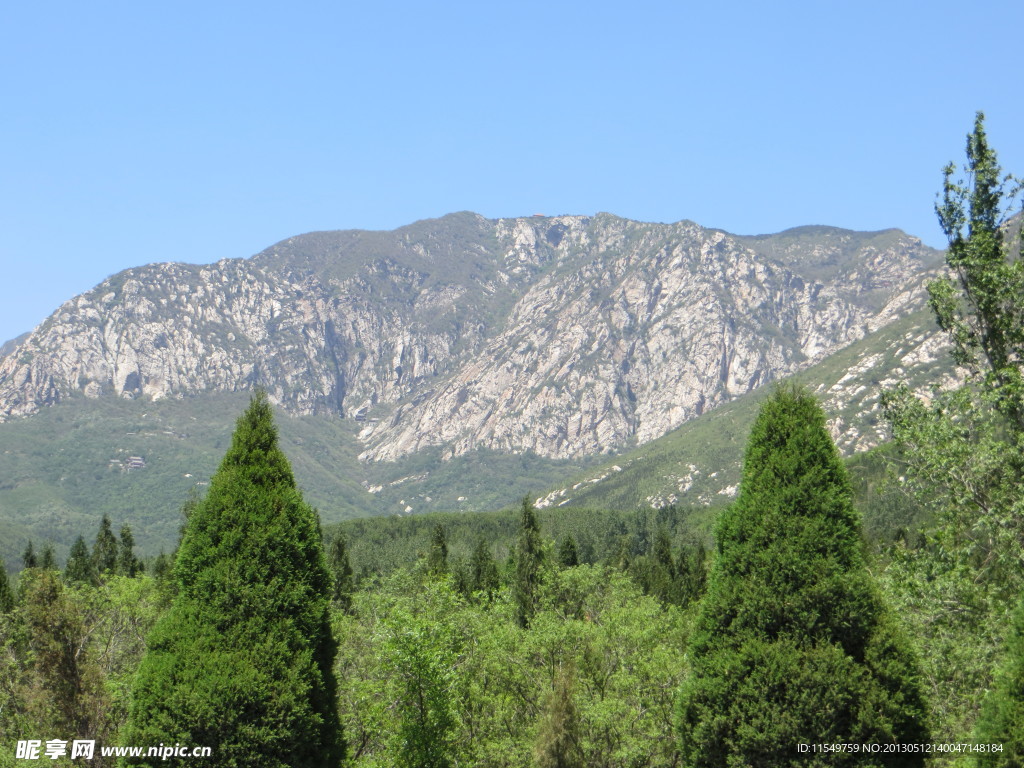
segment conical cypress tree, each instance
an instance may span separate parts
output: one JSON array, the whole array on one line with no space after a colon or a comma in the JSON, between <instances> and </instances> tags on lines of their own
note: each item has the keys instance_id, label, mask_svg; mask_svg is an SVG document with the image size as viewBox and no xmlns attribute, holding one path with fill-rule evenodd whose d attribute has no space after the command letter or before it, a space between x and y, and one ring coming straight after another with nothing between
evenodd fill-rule
<instances>
[{"instance_id":1,"label":"conical cypress tree","mask_svg":"<svg viewBox=\"0 0 1024 768\"><path fill-rule=\"evenodd\" d=\"M517 619L520 626L525 628L529 626L535 612L540 582L541 567L544 555L539 525L533 505L527 495L522 502L520 530L515 551L515 574L512 586L512 590L517 606Z\"/></svg>"},{"instance_id":2,"label":"conical cypress tree","mask_svg":"<svg viewBox=\"0 0 1024 768\"><path fill-rule=\"evenodd\" d=\"M52 543L47 543L44 548L40 563L40 567L45 570L57 570L56 557Z\"/></svg>"},{"instance_id":3,"label":"conical cypress tree","mask_svg":"<svg viewBox=\"0 0 1024 768\"><path fill-rule=\"evenodd\" d=\"M211 483L207 495L190 514L173 569L178 591L170 608L149 636L147 651L135 680L133 701L125 733L125 743L211 746L217 766L339 766L345 752L337 711L337 690L331 667L336 648L328 624L328 608L332 587L315 512L301 498L285 455L277 448L277 435L267 397L259 393L239 421L230 447ZM159 759L141 760L132 764L160 764Z\"/></svg>"},{"instance_id":4,"label":"conical cypress tree","mask_svg":"<svg viewBox=\"0 0 1024 768\"><path fill-rule=\"evenodd\" d=\"M355 583L354 576L347 550L347 539L339 534L332 542L330 550L330 568L333 576L332 600L343 612L352 613L352 596L355 590Z\"/></svg>"},{"instance_id":5,"label":"conical cypress tree","mask_svg":"<svg viewBox=\"0 0 1024 768\"><path fill-rule=\"evenodd\" d=\"M862 558L859 524L846 471L827 432L823 412L810 394L782 387L764 403L748 442L739 498L722 517L717 532L718 556L688 650L691 666L679 700L680 745L684 766L801 765L920 765L924 755L909 752L802 754L798 744L833 743L857 744L928 743L917 662L874 588Z\"/></svg>"},{"instance_id":6,"label":"conical cypress tree","mask_svg":"<svg viewBox=\"0 0 1024 768\"><path fill-rule=\"evenodd\" d=\"M564 568L574 567L579 565L579 560L578 549L575 540L571 535L567 534L563 539L559 547L558 554L559 564Z\"/></svg>"},{"instance_id":7,"label":"conical cypress tree","mask_svg":"<svg viewBox=\"0 0 1024 768\"><path fill-rule=\"evenodd\" d=\"M471 557L469 571L471 592L484 592L489 600L499 588L500 578L497 564L485 540L480 539Z\"/></svg>"},{"instance_id":8,"label":"conical cypress tree","mask_svg":"<svg viewBox=\"0 0 1024 768\"><path fill-rule=\"evenodd\" d=\"M448 554L447 537L444 527L438 522L432 531L431 544L427 559L427 569L428 573L435 577L448 573Z\"/></svg>"},{"instance_id":9,"label":"conical cypress tree","mask_svg":"<svg viewBox=\"0 0 1024 768\"><path fill-rule=\"evenodd\" d=\"M29 539L27 546L22 555L23 567L27 569L37 568L39 564L39 560L35 553L33 542Z\"/></svg>"},{"instance_id":10,"label":"conical cypress tree","mask_svg":"<svg viewBox=\"0 0 1024 768\"><path fill-rule=\"evenodd\" d=\"M64 573L66 582L76 582L86 584L96 584L97 577L93 559L83 537L79 535L70 550Z\"/></svg>"},{"instance_id":11,"label":"conical cypress tree","mask_svg":"<svg viewBox=\"0 0 1024 768\"><path fill-rule=\"evenodd\" d=\"M667 530L663 527L659 526L655 538L653 548L653 554L655 559L665 570L671 579L676 577L676 564L673 559L671 551L671 541Z\"/></svg>"},{"instance_id":12,"label":"conical cypress tree","mask_svg":"<svg viewBox=\"0 0 1024 768\"><path fill-rule=\"evenodd\" d=\"M117 561L117 540L112 530L111 522L108 516L104 514L93 548L93 560L97 573L101 576L115 570Z\"/></svg>"},{"instance_id":13,"label":"conical cypress tree","mask_svg":"<svg viewBox=\"0 0 1024 768\"><path fill-rule=\"evenodd\" d=\"M134 553L134 539L130 527L126 524L121 527L116 563L116 569L117 573L131 578L136 576L142 568L142 565Z\"/></svg>"}]
</instances>

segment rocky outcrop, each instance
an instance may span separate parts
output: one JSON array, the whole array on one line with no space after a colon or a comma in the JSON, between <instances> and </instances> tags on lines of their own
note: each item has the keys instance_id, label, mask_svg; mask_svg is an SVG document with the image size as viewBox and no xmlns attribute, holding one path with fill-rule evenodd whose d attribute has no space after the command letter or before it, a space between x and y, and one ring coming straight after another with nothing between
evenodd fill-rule
<instances>
[{"instance_id":1,"label":"rocky outcrop","mask_svg":"<svg viewBox=\"0 0 1024 768\"><path fill-rule=\"evenodd\" d=\"M316 233L285 241L249 260L224 260L213 265L155 264L121 273L66 303L0 363L0 419L27 415L58 400L76 397L175 397L261 387L292 413L334 412L361 422L365 460L387 460L437 446L451 456L479 447L560 458L607 452L650 440L737 395L807 366L919 305L921 279L936 255L915 239L896 231L867 235L820 227L824 233L798 230L772 237L740 238L688 222L666 225L634 222L611 216L487 220L473 214L458 214L385 233Z\"/></svg>"}]
</instances>

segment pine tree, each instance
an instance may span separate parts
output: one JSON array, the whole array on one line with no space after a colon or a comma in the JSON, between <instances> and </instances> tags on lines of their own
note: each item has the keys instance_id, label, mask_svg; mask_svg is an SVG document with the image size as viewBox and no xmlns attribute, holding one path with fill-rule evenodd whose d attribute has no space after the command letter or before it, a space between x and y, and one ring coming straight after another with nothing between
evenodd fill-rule
<instances>
[{"instance_id":1,"label":"pine tree","mask_svg":"<svg viewBox=\"0 0 1024 768\"><path fill-rule=\"evenodd\" d=\"M685 605L702 597L705 591L707 578L706 565L707 556L704 544L700 543L694 551L688 554L685 550L681 550L676 561L676 589L678 593L681 605Z\"/></svg>"},{"instance_id":2,"label":"pine tree","mask_svg":"<svg viewBox=\"0 0 1024 768\"><path fill-rule=\"evenodd\" d=\"M448 550L446 533L443 526L439 522L433 528L430 548L427 559L427 572L433 576L437 577L448 573Z\"/></svg>"},{"instance_id":3,"label":"pine tree","mask_svg":"<svg viewBox=\"0 0 1024 768\"><path fill-rule=\"evenodd\" d=\"M116 563L115 567L118 574L131 578L136 576L142 569L142 565L134 553L134 539L130 527L126 524L121 527Z\"/></svg>"},{"instance_id":4,"label":"pine tree","mask_svg":"<svg viewBox=\"0 0 1024 768\"><path fill-rule=\"evenodd\" d=\"M34 550L33 542L30 539L22 555L23 567L26 569L38 568L39 562Z\"/></svg>"},{"instance_id":5,"label":"pine tree","mask_svg":"<svg viewBox=\"0 0 1024 768\"><path fill-rule=\"evenodd\" d=\"M925 710L915 658L872 583L862 558L859 519L852 506L852 491L846 470L826 430L824 413L810 394L781 387L763 405L748 442L739 498L721 519L717 531L718 556L688 650L692 665L679 699L680 746L685 766L769 765L794 766L807 764L808 756L796 752L799 743L926 743ZM920 765L924 756L904 753L850 756L842 754L819 758L822 765Z\"/></svg>"},{"instance_id":6,"label":"pine tree","mask_svg":"<svg viewBox=\"0 0 1024 768\"><path fill-rule=\"evenodd\" d=\"M94 562L85 541L83 536L79 535L70 550L65 569L65 581L71 583L75 582L83 584L96 584L97 580Z\"/></svg>"},{"instance_id":7,"label":"pine tree","mask_svg":"<svg viewBox=\"0 0 1024 768\"><path fill-rule=\"evenodd\" d=\"M144 744L177 743L211 746L219 766L339 766L345 751L337 711L337 691L332 669L335 647L327 618L332 585L324 557L320 528L314 512L301 498L287 460L277 446L277 434L266 395L259 393L239 420L231 444L203 499L189 517L174 566L177 593L170 608L151 633L135 683L133 701L125 731L126 742ZM133 764L161 764L143 759Z\"/></svg>"},{"instance_id":8,"label":"pine tree","mask_svg":"<svg viewBox=\"0 0 1024 768\"><path fill-rule=\"evenodd\" d=\"M563 539L559 547L558 555L559 563L563 568L576 567L579 563L579 558L578 549L575 540L572 536L567 534Z\"/></svg>"},{"instance_id":9,"label":"pine tree","mask_svg":"<svg viewBox=\"0 0 1024 768\"><path fill-rule=\"evenodd\" d=\"M515 551L515 575L513 583L513 594L517 608L517 621L521 627L528 627L536 609L541 572L544 555L538 520L533 506L528 496L523 498L520 523L520 530Z\"/></svg>"},{"instance_id":10,"label":"pine tree","mask_svg":"<svg viewBox=\"0 0 1024 768\"><path fill-rule=\"evenodd\" d=\"M975 742L985 744L1002 744L1002 752L989 754L979 757L978 764L987 768L1019 768L1024 765L1024 599L1022 599L1014 614L1010 631L1006 641L1006 657L1002 667L996 677L994 687L985 698L976 728Z\"/></svg>"},{"instance_id":11,"label":"pine tree","mask_svg":"<svg viewBox=\"0 0 1024 768\"><path fill-rule=\"evenodd\" d=\"M52 543L47 543L44 548L40 563L40 567L45 570L57 570L56 557Z\"/></svg>"},{"instance_id":12,"label":"pine tree","mask_svg":"<svg viewBox=\"0 0 1024 768\"><path fill-rule=\"evenodd\" d=\"M11 612L15 603L13 590L11 588L3 559L0 557L0 615Z\"/></svg>"},{"instance_id":13,"label":"pine tree","mask_svg":"<svg viewBox=\"0 0 1024 768\"><path fill-rule=\"evenodd\" d=\"M161 580L169 576L171 572L171 561L162 549L152 564L152 573L157 580Z\"/></svg>"},{"instance_id":14,"label":"pine tree","mask_svg":"<svg viewBox=\"0 0 1024 768\"><path fill-rule=\"evenodd\" d=\"M116 570L118 547L117 540L112 530L111 522L108 516L104 515L101 522L100 528L97 534L92 553L95 570L101 577Z\"/></svg>"},{"instance_id":15,"label":"pine tree","mask_svg":"<svg viewBox=\"0 0 1024 768\"><path fill-rule=\"evenodd\" d=\"M333 578L332 599L336 606L346 613L352 613L352 597L355 590L354 576L347 550L347 539L342 535L338 535L333 540L330 549L329 563Z\"/></svg>"},{"instance_id":16,"label":"pine tree","mask_svg":"<svg viewBox=\"0 0 1024 768\"><path fill-rule=\"evenodd\" d=\"M471 558L469 570L471 592L483 592L489 600L498 589L500 580L497 564L486 542L480 538Z\"/></svg>"},{"instance_id":17,"label":"pine tree","mask_svg":"<svg viewBox=\"0 0 1024 768\"><path fill-rule=\"evenodd\" d=\"M662 568L664 568L670 578L675 578L676 574L676 565L673 559L671 551L671 541L667 530L663 527L659 526L655 536L653 548L653 554L655 559Z\"/></svg>"}]
</instances>

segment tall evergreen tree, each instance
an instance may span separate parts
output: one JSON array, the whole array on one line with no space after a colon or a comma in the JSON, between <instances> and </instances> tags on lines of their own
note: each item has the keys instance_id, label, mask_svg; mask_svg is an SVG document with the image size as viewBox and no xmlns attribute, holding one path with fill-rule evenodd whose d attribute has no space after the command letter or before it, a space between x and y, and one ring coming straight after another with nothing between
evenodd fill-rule
<instances>
[{"instance_id":1,"label":"tall evergreen tree","mask_svg":"<svg viewBox=\"0 0 1024 768\"><path fill-rule=\"evenodd\" d=\"M559 564L565 568L579 566L579 557L578 550L575 539L570 534L566 534L559 546L558 555Z\"/></svg>"},{"instance_id":2,"label":"tall evergreen tree","mask_svg":"<svg viewBox=\"0 0 1024 768\"><path fill-rule=\"evenodd\" d=\"M15 603L13 590L11 588L3 559L0 557L0 614L4 614L12 611Z\"/></svg>"},{"instance_id":3,"label":"tall evergreen tree","mask_svg":"<svg viewBox=\"0 0 1024 768\"><path fill-rule=\"evenodd\" d=\"M40 563L40 567L45 570L55 570L57 567L55 554L52 543L48 542L44 548Z\"/></svg>"},{"instance_id":4,"label":"tall evergreen tree","mask_svg":"<svg viewBox=\"0 0 1024 768\"><path fill-rule=\"evenodd\" d=\"M324 556L320 528L314 510L302 500L287 460L279 449L270 404L260 392L238 422L231 445L202 500L189 517L174 566L177 591L171 607L152 632L135 683L133 701L125 733L126 742L148 744L176 742L211 746L219 766L339 766L345 753L337 711L337 691L332 669L335 647L327 618L332 585ZM134 764L161 764L143 759Z\"/></svg>"},{"instance_id":5,"label":"tall evergreen tree","mask_svg":"<svg viewBox=\"0 0 1024 768\"><path fill-rule=\"evenodd\" d=\"M705 591L707 578L706 565L706 551L703 543L699 543L695 550L689 552L681 550L676 561L676 583L681 605L685 605L702 597Z\"/></svg>"},{"instance_id":6,"label":"tall evergreen tree","mask_svg":"<svg viewBox=\"0 0 1024 768\"><path fill-rule=\"evenodd\" d=\"M748 442L739 499L721 518L717 531L718 556L688 650L692 665L679 699L679 734L684 766L805 765L809 757L796 750L799 743L927 743L924 706L916 660L877 592L862 560L859 519L852 506L852 489L844 466L827 432L823 412L811 395L791 388L779 388L763 405ZM918 765L924 756L900 753L865 756L840 753L814 756L823 765Z\"/></svg>"},{"instance_id":7,"label":"tall evergreen tree","mask_svg":"<svg viewBox=\"0 0 1024 768\"><path fill-rule=\"evenodd\" d=\"M39 564L38 556L35 554L33 542L30 539L22 555L23 567L27 569L37 568Z\"/></svg>"},{"instance_id":8,"label":"tall evergreen tree","mask_svg":"<svg viewBox=\"0 0 1024 768\"><path fill-rule=\"evenodd\" d=\"M329 561L330 569L333 575L333 583L332 598L335 604L343 611L347 613L352 613L352 597L355 590L354 576L347 550L347 541L345 536L338 534L331 543Z\"/></svg>"},{"instance_id":9,"label":"tall evergreen tree","mask_svg":"<svg viewBox=\"0 0 1024 768\"><path fill-rule=\"evenodd\" d=\"M115 568L117 573L131 578L136 576L142 570L142 565L134 553L134 539L130 528L126 523L121 529Z\"/></svg>"},{"instance_id":10,"label":"tall evergreen tree","mask_svg":"<svg viewBox=\"0 0 1024 768\"><path fill-rule=\"evenodd\" d=\"M444 527L439 523L433 527L430 549L427 558L427 569L430 574L436 577L448 573L448 554L447 537Z\"/></svg>"},{"instance_id":11,"label":"tall evergreen tree","mask_svg":"<svg viewBox=\"0 0 1024 768\"><path fill-rule=\"evenodd\" d=\"M534 508L528 496L523 498L520 522L520 529L515 551L515 575L513 583L513 593L517 608L517 619L520 626L528 627L535 613L544 555L539 525Z\"/></svg>"},{"instance_id":12,"label":"tall evergreen tree","mask_svg":"<svg viewBox=\"0 0 1024 768\"><path fill-rule=\"evenodd\" d=\"M115 571L117 562L118 546L116 537L112 530L111 522L108 516L104 514L93 546L93 560L97 573L101 576Z\"/></svg>"},{"instance_id":13,"label":"tall evergreen tree","mask_svg":"<svg viewBox=\"0 0 1024 768\"><path fill-rule=\"evenodd\" d=\"M469 569L470 573L470 586L471 592L484 592L489 600L498 589L500 580L497 564L485 540L480 539L471 557Z\"/></svg>"},{"instance_id":14,"label":"tall evergreen tree","mask_svg":"<svg viewBox=\"0 0 1024 768\"><path fill-rule=\"evenodd\" d=\"M676 565L673 559L671 551L671 541L667 530L660 525L655 536L653 548L653 554L655 559L661 567L665 569L670 578L675 578L676 574Z\"/></svg>"},{"instance_id":15,"label":"tall evergreen tree","mask_svg":"<svg viewBox=\"0 0 1024 768\"><path fill-rule=\"evenodd\" d=\"M95 584L97 580L94 562L85 541L83 536L79 535L70 550L65 569L65 581L86 584Z\"/></svg>"}]
</instances>

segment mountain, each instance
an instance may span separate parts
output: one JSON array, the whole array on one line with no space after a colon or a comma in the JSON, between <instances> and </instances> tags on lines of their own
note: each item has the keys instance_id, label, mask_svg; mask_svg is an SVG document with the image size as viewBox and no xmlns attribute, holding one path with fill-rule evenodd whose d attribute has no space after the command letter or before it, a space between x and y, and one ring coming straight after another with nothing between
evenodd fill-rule
<instances>
[{"instance_id":1,"label":"mountain","mask_svg":"<svg viewBox=\"0 0 1024 768\"><path fill-rule=\"evenodd\" d=\"M685 221L672 224L639 223L607 214L490 220L467 212L384 232L321 232L290 238L248 259L227 259L212 265L155 264L123 271L63 305L0 362L0 523L17 539L59 521L90 518L117 506L150 532L142 542L165 541L179 523L167 505L210 474L219 429L227 433L246 392L260 386L293 418L283 427L313 481L312 497L328 519L368 513L476 506L520 487L555 487L560 479L584 471L599 457L632 450L770 381L797 373L921 308L922 283L941 261L941 254L898 230L860 233L828 227L804 227L773 235L740 237ZM50 439L62 441L65 456L44 457Z\"/></svg>"},{"instance_id":2,"label":"mountain","mask_svg":"<svg viewBox=\"0 0 1024 768\"><path fill-rule=\"evenodd\" d=\"M664 506L675 503L714 506L729 502L738 490L744 447L760 404L769 388L763 388L733 400L647 444L592 466L536 500L537 506L608 506L627 509L642 506ZM939 331L929 310L922 308L839 351L815 365L793 375L790 380L811 390L820 400L829 417L829 429L839 450L848 457L886 443L888 434L880 413L880 395L902 382L921 392L936 384L947 388L963 380L952 364L946 339Z\"/></svg>"},{"instance_id":3,"label":"mountain","mask_svg":"<svg viewBox=\"0 0 1024 768\"><path fill-rule=\"evenodd\" d=\"M0 345L0 359L2 359L12 352L31 335L28 333L24 333L13 339L7 341Z\"/></svg>"},{"instance_id":4,"label":"mountain","mask_svg":"<svg viewBox=\"0 0 1024 768\"><path fill-rule=\"evenodd\" d=\"M124 271L66 303L0 363L0 417L23 416L73 396L157 399L264 387L286 410L296 414L332 413L361 421L365 460L395 459L430 446L444 446L452 456L480 446L506 452L529 450L553 458L579 457L648 441L711 407L823 358L920 304L920 276L939 256L902 232L851 233L829 228L806 228L766 237L738 238L688 222L666 225L637 223L608 215L489 221L473 214L458 214L389 232L314 233L285 241L248 260L224 260L214 265L156 264Z\"/></svg>"}]
</instances>

